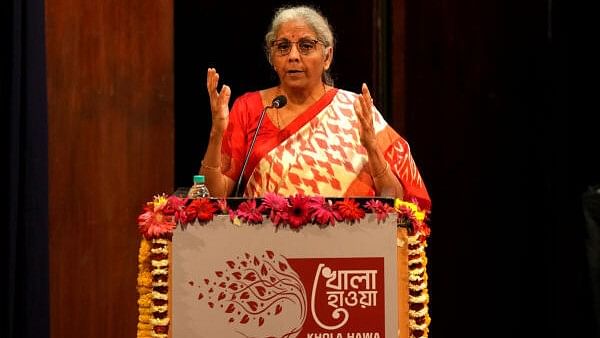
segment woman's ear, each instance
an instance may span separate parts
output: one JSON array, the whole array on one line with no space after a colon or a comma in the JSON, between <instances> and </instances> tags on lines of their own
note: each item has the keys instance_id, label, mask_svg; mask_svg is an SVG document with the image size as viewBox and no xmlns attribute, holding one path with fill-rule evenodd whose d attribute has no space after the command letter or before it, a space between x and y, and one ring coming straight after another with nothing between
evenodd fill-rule
<instances>
[{"instance_id":1,"label":"woman's ear","mask_svg":"<svg viewBox=\"0 0 600 338\"><path fill-rule=\"evenodd\" d=\"M327 47L326 50L324 57L324 70L328 70L331 64L333 57L333 48L331 47Z\"/></svg>"}]
</instances>

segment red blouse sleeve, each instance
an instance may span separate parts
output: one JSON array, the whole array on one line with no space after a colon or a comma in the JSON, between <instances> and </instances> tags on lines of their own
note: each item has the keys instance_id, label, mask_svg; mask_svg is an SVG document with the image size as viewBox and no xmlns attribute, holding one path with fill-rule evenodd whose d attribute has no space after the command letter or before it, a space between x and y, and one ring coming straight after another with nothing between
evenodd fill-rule
<instances>
[{"instance_id":1,"label":"red blouse sleeve","mask_svg":"<svg viewBox=\"0 0 600 338\"><path fill-rule=\"evenodd\" d=\"M223 136L222 147L222 173L234 180L238 179L250 140L248 140L248 132L251 127L253 121L257 119L262 109L262 100L259 92L250 92L242 95L235 100L230 111L228 128Z\"/></svg>"}]
</instances>

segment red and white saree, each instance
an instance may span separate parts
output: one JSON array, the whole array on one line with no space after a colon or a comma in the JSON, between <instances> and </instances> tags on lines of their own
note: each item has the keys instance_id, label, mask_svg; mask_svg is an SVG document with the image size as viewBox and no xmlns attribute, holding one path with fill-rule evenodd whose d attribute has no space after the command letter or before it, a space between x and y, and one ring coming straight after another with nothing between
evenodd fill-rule
<instances>
[{"instance_id":1,"label":"red and white saree","mask_svg":"<svg viewBox=\"0 0 600 338\"><path fill-rule=\"evenodd\" d=\"M286 196L298 193L331 197L356 197L375 196L376 192L369 168L367 154L359 139L359 123L352 104L358 94L339 89L331 89L318 101L283 129L279 130L267 116L264 120L244 174L244 196L249 197L259 197L268 192L273 192ZM229 126L224 136L222 149L223 163L223 173L234 181L238 180L243 162L255 131L263 106L259 91L243 94L235 101L230 114ZM430 209L430 198L410 151L408 143L388 125L379 112L374 110L374 125L379 146L393 173L397 176L404 188L405 193L404 200L415 200L421 208Z\"/></svg>"}]
</instances>

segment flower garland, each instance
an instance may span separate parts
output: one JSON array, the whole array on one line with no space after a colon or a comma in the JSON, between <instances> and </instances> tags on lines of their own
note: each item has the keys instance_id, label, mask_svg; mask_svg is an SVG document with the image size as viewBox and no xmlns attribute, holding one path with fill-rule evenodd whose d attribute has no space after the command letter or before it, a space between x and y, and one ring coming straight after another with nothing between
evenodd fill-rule
<instances>
[{"instance_id":1,"label":"flower garland","mask_svg":"<svg viewBox=\"0 0 600 338\"><path fill-rule=\"evenodd\" d=\"M140 244L138 259L138 267L137 290L139 295L138 302L138 310L139 314L137 328L137 337L152 337L153 326L150 322L152 317L152 282L150 256L150 243L151 242L142 237Z\"/></svg>"},{"instance_id":2,"label":"flower garland","mask_svg":"<svg viewBox=\"0 0 600 338\"><path fill-rule=\"evenodd\" d=\"M233 224L261 224L267 217L276 227L288 226L294 230L310 224L322 226L333 226L340 221L353 224L363 219L366 214L365 210L375 214L377 222L385 222L391 214L397 214L397 225L408 228L409 268L409 325L411 337L427 337L430 320L428 313L428 297L425 246L430 230L426 223L427 212L418 209L417 204L395 199L393 207L379 200L371 199L362 205L353 198L346 198L334 201L320 196L307 196L300 194L286 197L273 193L267 193L259 204L256 199L249 199L242 202L235 208L229 206L226 199L211 199L207 198L191 199L163 194L155 196L152 201L145 204L143 213L138 216L138 229L143 237L139 248L137 289L139 294L138 305L139 317L137 329L137 338L147 337L166 338L169 332L168 297L168 251L173 232L177 225L184 225L196 222L205 223L211 221L218 214L228 215Z\"/></svg>"},{"instance_id":3,"label":"flower garland","mask_svg":"<svg viewBox=\"0 0 600 338\"><path fill-rule=\"evenodd\" d=\"M288 226L294 229L298 229L308 224L316 224L321 226L334 225L338 222L357 223L365 217L365 210L375 214L378 222L384 222L392 214L396 213L399 226L405 226L411 230L429 236L429 229L425 221L425 212L419 210L414 203L406 202L397 199L394 207L379 200L371 199L361 206L355 199L345 198L334 202L321 196L308 196L297 194L287 198L273 193L267 193L259 204L256 199L249 199L241 203L234 209L229 206L226 199L211 199L207 198L191 199L179 197L173 195L168 197L164 194L155 196L153 201L146 204L144 211L138 218L139 231L146 239L170 237L177 224L189 224L195 221L202 223L210 222L216 214L228 214L233 223L261 224L266 216L275 226Z\"/></svg>"},{"instance_id":4,"label":"flower garland","mask_svg":"<svg viewBox=\"0 0 600 338\"><path fill-rule=\"evenodd\" d=\"M427 215L425 212L418 210L417 205L396 199L394 207L399 211L399 223L404 223L409 227L408 240L408 276L409 298L409 326L410 338L424 338L428 337L429 327L431 320L429 313L428 275L426 270L427 260L425 249L427 246L427 238L430 234L430 229L425 223Z\"/></svg>"}]
</instances>

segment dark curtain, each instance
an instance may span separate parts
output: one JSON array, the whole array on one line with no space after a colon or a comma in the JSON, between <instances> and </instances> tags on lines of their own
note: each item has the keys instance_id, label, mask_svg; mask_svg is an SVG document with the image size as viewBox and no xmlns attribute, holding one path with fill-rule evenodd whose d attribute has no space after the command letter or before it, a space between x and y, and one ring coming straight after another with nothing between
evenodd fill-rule
<instances>
[{"instance_id":1,"label":"dark curtain","mask_svg":"<svg viewBox=\"0 0 600 338\"><path fill-rule=\"evenodd\" d=\"M3 205L2 255L6 262L3 266L2 280L4 293L2 336L9 338L41 338L49 336L48 233L48 149L44 19L44 0L8 0L1 3L2 46L0 102L4 129L5 165L9 168L5 172L2 192L9 201Z\"/></svg>"},{"instance_id":2,"label":"dark curtain","mask_svg":"<svg viewBox=\"0 0 600 338\"><path fill-rule=\"evenodd\" d=\"M600 329L600 184L588 189L583 195L583 207L587 232L586 237L586 245L590 276L590 283L592 286L592 293L595 312L595 323L597 328ZM598 337L600 337L600 331L598 331Z\"/></svg>"}]
</instances>

